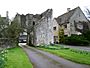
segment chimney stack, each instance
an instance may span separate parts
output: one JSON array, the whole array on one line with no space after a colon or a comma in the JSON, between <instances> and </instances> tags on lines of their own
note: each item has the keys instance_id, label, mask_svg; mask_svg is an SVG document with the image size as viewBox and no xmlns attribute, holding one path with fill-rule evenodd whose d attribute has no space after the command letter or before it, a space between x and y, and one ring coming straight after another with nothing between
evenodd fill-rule
<instances>
[{"instance_id":1,"label":"chimney stack","mask_svg":"<svg viewBox=\"0 0 90 68\"><path fill-rule=\"evenodd\" d=\"M67 8L67 12L71 11L70 10L70 8Z\"/></svg>"}]
</instances>

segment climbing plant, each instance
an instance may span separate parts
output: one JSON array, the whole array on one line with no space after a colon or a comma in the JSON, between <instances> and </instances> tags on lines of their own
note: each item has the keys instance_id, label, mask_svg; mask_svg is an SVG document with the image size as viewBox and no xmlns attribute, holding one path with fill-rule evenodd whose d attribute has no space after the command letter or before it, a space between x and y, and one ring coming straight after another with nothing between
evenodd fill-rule
<instances>
[{"instance_id":1,"label":"climbing plant","mask_svg":"<svg viewBox=\"0 0 90 68\"><path fill-rule=\"evenodd\" d=\"M60 26L58 33L58 35L59 43L63 43L64 41L64 29L61 27Z\"/></svg>"}]
</instances>

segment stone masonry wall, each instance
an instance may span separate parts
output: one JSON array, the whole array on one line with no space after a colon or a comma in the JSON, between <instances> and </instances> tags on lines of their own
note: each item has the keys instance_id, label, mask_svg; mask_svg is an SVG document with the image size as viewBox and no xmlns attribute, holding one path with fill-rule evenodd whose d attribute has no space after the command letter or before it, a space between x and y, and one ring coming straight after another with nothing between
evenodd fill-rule
<instances>
[{"instance_id":1,"label":"stone masonry wall","mask_svg":"<svg viewBox=\"0 0 90 68\"><path fill-rule=\"evenodd\" d=\"M36 37L35 40L36 38L35 43L36 45L45 44L53 43L53 32L52 27L53 29L52 16L52 10L50 10L52 9L48 10L46 14L39 20L35 26L35 33Z\"/></svg>"}]
</instances>

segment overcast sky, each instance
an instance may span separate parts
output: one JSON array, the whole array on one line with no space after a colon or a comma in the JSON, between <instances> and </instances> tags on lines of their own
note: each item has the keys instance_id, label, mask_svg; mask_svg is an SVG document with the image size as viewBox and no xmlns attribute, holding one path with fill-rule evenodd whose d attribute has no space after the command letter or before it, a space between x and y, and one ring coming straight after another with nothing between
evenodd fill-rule
<instances>
[{"instance_id":1,"label":"overcast sky","mask_svg":"<svg viewBox=\"0 0 90 68\"><path fill-rule=\"evenodd\" d=\"M0 12L1 16L6 16L6 11L9 11L9 16L10 18L14 17L17 12L21 14L28 14L26 13L35 14L39 14L43 12L48 9L52 8L53 10L53 16L56 17L66 12L67 10L67 8L71 8L72 9L78 6L80 6L83 11L86 9L84 8L86 8L90 9L90 0L0 0Z\"/></svg>"}]
</instances>

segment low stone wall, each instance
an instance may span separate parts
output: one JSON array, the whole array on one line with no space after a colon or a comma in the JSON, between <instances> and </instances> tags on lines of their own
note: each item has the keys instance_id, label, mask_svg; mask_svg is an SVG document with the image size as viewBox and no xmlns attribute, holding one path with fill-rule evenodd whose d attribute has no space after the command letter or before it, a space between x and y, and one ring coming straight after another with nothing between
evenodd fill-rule
<instances>
[{"instance_id":1,"label":"low stone wall","mask_svg":"<svg viewBox=\"0 0 90 68\"><path fill-rule=\"evenodd\" d=\"M17 42L13 41L13 39L4 38L0 38L0 48L10 48L15 47L16 43Z\"/></svg>"}]
</instances>

